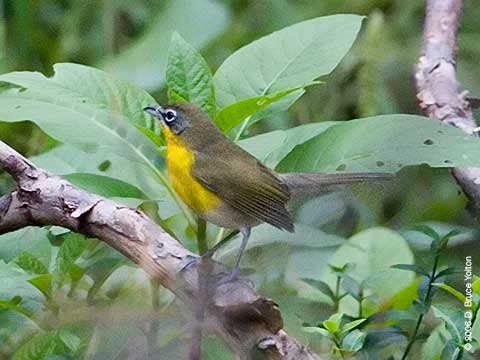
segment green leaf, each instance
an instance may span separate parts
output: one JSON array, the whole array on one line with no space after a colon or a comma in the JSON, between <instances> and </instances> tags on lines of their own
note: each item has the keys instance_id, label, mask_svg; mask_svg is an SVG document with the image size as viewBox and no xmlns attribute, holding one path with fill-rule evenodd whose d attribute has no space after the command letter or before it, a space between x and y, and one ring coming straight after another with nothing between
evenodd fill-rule
<instances>
[{"instance_id":1,"label":"green leaf","mask_svg":"<svg viewBox=\"0 0 480 360\"><path fill-rule=\"evenodd\" d=\"M374 227L358 233L350 238L348 242L336 251L328 263L339 268L347 263L355 264L355 270L350 272L350 276L360 283L368 279L368 285L369 293L378 298L380 303L388 301L396 294L414 281L414 274L397 269L391 269L390 266L399 263L412 263L414 258L407 242L399 233L390 229L381 227ZM358 311L358 302L348 297L341 302L340 310L351 315L356 315ZM319 277L333 287L336 282L336 274L332 274L330 269L325 269ZM370 277L375 274L374 278Z\"/></svg>"},{"instance_id":2,"label":"green leaf","mask_svg":"<svg viewBox=\"0 0 480 360\"><path fill-rule=\"evenodd\" d=\"M450 239L455 236L461 233L459 230L454 229L450 231L450 232L443 236L438 240L433 241L431 245L431 250L434 252L440 252L446 249L447 246Z\"/></svg>"},{"instance_id":3,"label":"green leaf","mask_svg":"<svg viewBox=\"0 0 480 360\"><path fill-rule=\"evenodd\" d=\"M345 263L345 264L341 266L337 266L329 264L330 271L331 270L334 274L335 272L337 276L340 275L344 274L350 271L354 266L353 264L349 263Z\"/></svg>"},{"instance_id":4,"label":"green leaf","mask_svg":"<svg viewBox=\"0 0 480 360\"><path fill-rule=\"evenodd\" d=\"M441 355L440 360L455 360L459 359L460 347L458 344L458 342L453 339L451 339L446 342Z\"/></svg>"},{"instance_id":5,"label":"green leaf","mask_svg":"<svg viewBox=\"0 0 480 360\"><path fill-rule=\"evenodd\" d=\"M20 298L22 301L22 307L24 307L30 311L36 310L44 300L44 296L31 284L27 281L33 276L26 272L13 262L7 264L2 260L0 258L0 299L11 299L15 304Z\"/></svg>"},{"instance_id":6,"label":"green leaf","mask_svg":"<svg viewBox=\"0 0 480 360\"><path fill-rule=\"evenodd\" d=\"M167 145L166 144L164 139L162 136L147 128L143 127L139 125L135 125L135 127L152 141L155 145L159 147Z\"/></svg>"},{"instance_id":7,"label":"green leaf","mask_svg":"<svg viewBox=\"0 0 480 360\"><path fill-rule=\"evenodd\" d=\"M335 299L335 295L328 284L320 280L304 278L302 278L303 281L310 285L314 287L333 300Z\"/></svg>"},{"instance_id":8,"label":"green leaf","mask_svg":"<svg viewBox=\"0 0 480 360\"><path fill-rule=\"evenodd\" d=\"M14 354L11 360L42 360L51 355L58 354L64 345L63 340L59 336L58 331L52 331L46 332L39 333L34 336L30 338L22 345L18 349Z\"/></svg>"},{"instance_id":9,"label":"green leaf","mask_svg":"<svg viewBox=\"0 0 480 360\"><path fill-rule=\"evenodd\" d=\"M13 356L12 360L41 360L48 355L54 354L55 348L57 345L58 339L55 331L54 333L41 333L31 338L17 350Z\"/></svg>"},{"instance_id":10,"label":"green leaf","mask_svg":"<svg viewBox=\"0 0 480 360\"><path fill-rule=\"evenodd\" d=\"M10 261L23 252L27 251L31 253L35 253L37 258L46 263L50 260L51 246L47 236L48 231L44 228L34 227L28 227L8 233L0 235L0 258L6 261Z\"/></svg>"},{"instance_id":11,"label":"green leaf","mask_svg":"<svg viewBox=\"0 0 480 360\"><path fill-rule=\"evenodd\" d=\"M463 295L463 294L452 287L444 283L432 283L432 286L435 286L442 289L446 291L455 297L463 304L465 301L465 295Z\"/></svg>"},{"instance_id":12,"label":"green leaf","mask_svg":"<svg viewBox=\"0 0 480 360\"><path fill-rule=\"evenodd\" d=\"M457 309L452 309L447 306L443 305L432 305L433 312L436 317L441 319L444 321L448 331L449 331L453 338L457 343L461 343L463 336L462 336L464 325L464 317L462 311Z\"/></svg>"},{"instance_id":13,"label":"green leaf","mask_svg":"<svg viewBox=\"0 0 480 360\"><path fill-rule=\"evenodd\" d=\"M278 130L258 135L239 141L237 144L253 155L268 167L273 168L296 146L305 142L317 135L323 132L331 126L335 125L337 122L321 122L298 126L287 130Z\"/></svg>"},{"instance_id":14,"label":"green leaf","mask_svg":"<svg viewBox=\"0 0 480 360\"><path fill-rule=\"evenodd\" d=\"M334 15L304 21L275 32L249 44L231 55L220 67L214 77L218 106L222 108L244 99L276 93L297 87L302 87L321 76L329 73L333 70L353 44L361 25L362 17L354 15Z\"/></svg>"},{"instance_id":15,"label":"green leaf","mask_svg":"<svg viewBox=\"0 0 480 360\"><path fill-rule=\"evenodd\" d=\"M330 333L334 334L337 333L340 328L340 324L342 320L343 316L343 313L337 313L332 315L329 319L325 320L322 324L326 330L327 329Z\"/></svg>"},{"instance_id":16,"label":"green leaf","mask_svg":"<svg viewBox=\"0 0 480 360\"><path fill-rule=\"evenodd\" d=\"M72 265L80 256L83 252L86 246L86 242L84 236L79 234L74 233L70 233L64 236L64 241L61 246L57 256L56 263L55 272L57 285L61 285L64 279L69 273L70 269Z\"/></svg>"},{"instance_id":17,"label":"green leaf","mask_svg":"<svg viewBox=\"0 0 480 360\"><path fill-rule=\"evenodd\" d=\"M83 268L74 263L70 265L69 274L72 283L70 288L69 295L73 294L74 291L76 287L80 281L83 277L83 276L86 272L86 269Z\"/></svg>"},{"instance_id":18,"label":"green leaf","mask_svg":"<svg viewBox=\"0 0 480 360\"><path fill-rule=\"evenodd\" d=\"M27 272L35 274L47 274L48 270L44 264L35 256L25 251L21 252L15 260L15 263Z\"/></svg>"},{"instance_id":19,"label":"green leaf","mask_svg":"<svg viewBox=\"0 0 480 360\"><path fill-rule=\"evenodd\" d=\"M362 301L362 289L359 283L355 279L350 276L346 274L342 274L342 285L343 289L355 299L358 301Z\"/></svg>"},{"instance_id":20,"label":"green leaf","mask_svg":"<svg viewBox=\"0 0 480 360\"><path fill-rule=\"evenodd\" d=\"M252 115L265 108L271 104L276 102L288 95L304 87L294 87L296 88L289 89L270 95L262 95L242 100L227 106L220 110L215 119L215 122L222 132L228 132L233 129L243 121ZM313 84L319 84L319 82L314 82Z\"/></svg>"},{"instance_id":21,"label":"green leaf","mask_svg":"<svg viewBox=\"0 0 480 360\"><path fill-rule=\"evenodd\" d=\"M52 285L53 275L51 274L44 274L32 278L27 281L30 283L43 293L46 299L51 299Z\"/></svg>"},{"instance_id":22,"label":"green leaf","mask_svg":"<svg viewBox=\"0 0 480 360\"><path fill-rule=\"evenodd\" d=\"M167 61L167 50L173 31L178 31L191 44L198 49L202 48L223 32L228 24L228 14L226 6L220 2L208 0L197 0L193 1L183 0L166 1L165 7L150 22L150 26L147 30L138 40L121 52L108 58L101 64L102 68L118 77L129 81L141 88L151 91L159 89L164 84Z\"/></svg>"},{"instance_id":23,"label":"green leaf","mask_svg":"<svg viewBox=\"0 0 480 360\"><path fill-rule=\"evenodd\" d=\"M301 145L297 146L279 165L276 169L283 171L331 172L337 171L356 172L370 171L395 172L406 166L426 164L432 167L473 166L480 166L480 141L477 137L467 136L460 130L451 126L426 118L412 115L387 115L344 122L332 127Z\"/></svg>"},{"instance_id":24,"label":"green leaf","mask_svg":"<svg viewBox=\"0 0 480 360\"><path fill-rule=\"evenodd\" d=\"M22 297L16 296L9 301L1 300L0 298L0 309L7 309L15 311L29 318L33 318L33 314L29 311L18 305L21 301Z\"/></svg>"},{"instance_id":25,"label":"green leaf","mask_svg":"<svg viewBox=\"0 0 480 360\"><path fill-rule=\"evenodd\" d=\"M440 235L431 227L427 225L420 224L411 227L410 230L419 232L424 234L425 235L429 236L432 240L440 240Z\"/></svg>"},{"instance_id":26,"label":"green leaf","mask_svg":"<svg viewBox=\"0 0 480 360\"><path fill-rule=\"evenodd\" d=\"M166 73L167 87L187 101L192 102L199 106L213 118L216 112L215 96L211 71L208 65L201 55L176 32L174 32L172 38L168 54L168 61Z\"/></svg>"},{"instance_id":27,"label":"green leaf","mask_svg":"<svg viewBox=\"0 0 480 360\"><path fill-rule=\"evenodd\" d=\"M435 275L435 279L454 274L457 274L462 272L462 270L458 268L449 267L440 271Z\"/></svg>"},{"instance_id":28,"label":"green leaf","mask_svg":"<svg viewBox=\"0 0 480 360\"><path fill-rule=\"evenodd\" d=\"M328 331L322 328L316 327L303 327L302 330L307 333L314 334L319 334L322 336L327 337L331 337L331 333Z\"/></svg>"},{"instance_id":29,"label":"green leaf","mask_svg":"<svg viewBox=\"0 0 480 360\"><path fill-rule=\"evenodd\" d=\"M472 288L476 294L480 295L480 277L478 277L474 276L474 280L472 284Z\"/></svg>"},{"instance_id":30,"label":"green leaf","mask_svg":"<svg viewBox=\"0 0 480 360\"><path fill-rule=\"evenodd\" d=\"M129 261L126 257L105 244L101 243L93 254L92 254L86 259L83 258L78 261L81 267L85 269L88 276L93 280L93 284L88 291L88 300L93 300L104 283L110 276L110 275L120 267L128 263Z\"/></svg>"},{"instance_id":31,"label":"green leaf","mask_svg":"<svg viewBox=\"0 0 480 360\"><path fill-rule=\"evenodd\" d=\"M367 336L367 333L362 332L358 330L355 330L349 333L343 338L341 346L342 350L345 350L352 353L355 353L359 351L363 348L364 343Z\"/></svg>"},{"instance_id":32,"label":"green leaf","mask_svg":"<svg viewBox=\"0 0 480 360\"><path fill-rule=\"evenodd\" d=\"M140 190L136 187L130 184L120 180L106 176L86 173L73 173L62 176L75 185L87 191L109 198L115 197L124 198L128 198L147 199L147 196Z\"/></svg>"},{"instance_id":33,"label":"green leaf","mask_svg":"<svg viewBox=\"0 0 480 360\"><path fill-rule=\"evenodd\" d=\"M67 348L70 352L75 352L80 348L81 342L80 338L74 334L66 330L62 329L58 333L59 338Z\"/></svg>"},{"instance_id":34,"label":"green leaf","mask_svg":"<svg viewBox=\"0 0 480 360\"><path fill-rule=\"evenodd\" d=\"M359 320L355 320L344 325L341 330L341 335L346 333L355 328L366 321L368 319L357 319Z\"/></svg>"},{"instance_id":35,"label":"green leaf","mask_svg":"<svg viewBox=\"0 0 480 360\"><path fill-rule=\"evenodd\" d=\"M449 333L445 330L444 323L438 326L433 330L425 343L422 348L422 352L421 356L422 360L440 360L440 356L445 345L446 341L449 337Z\"/></svg>"},{"instance_id":36,"label":"green leaf","mask_svg":"<svg viewBox=\"0 0 480 360\"><path fill-rule=\"evenodd\" d=\"M430 275L427 271L420 266L413 264L394 264L396 265L391 265L390 268L411 271L424 276L429 277Z\"/></svg>"},{"instance_id":37,"label":"green leaf","mask_svg":"<svg viewBox=\"0 0 480 360\"><path fill-rule=\"evenodd\" d=\"M35 122L40 128L55 139L76 147L86 152L101 152L105 154L114 155L127 159L141 170L145 169L159 179L165 181L156 166L159 156L156 146L152 143L145 140L145 136L134 127L138 125L160 134L159 123L141 109L146 106L156 104L150 95L126 82L120 81L99 70L76 64L58 64L54 65L55 74L50 79L37 72L13 72L0 76L0 81L5 81L21 86L25 90L9 89L0 92L0 120L11 122L27 120Z\"/></svg>"}]
</instances>

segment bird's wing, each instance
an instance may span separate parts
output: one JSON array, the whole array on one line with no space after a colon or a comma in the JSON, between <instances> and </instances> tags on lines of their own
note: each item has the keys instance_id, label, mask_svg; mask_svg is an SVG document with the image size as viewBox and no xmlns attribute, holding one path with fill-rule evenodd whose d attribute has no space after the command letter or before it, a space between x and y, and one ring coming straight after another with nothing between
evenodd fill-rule
<instances>
[{"instance_id":1,"label":"bird's wing","mask_svg":"<svg viewBox=\"0 0 480 360\"><path fill-rule=\"evenodd\" d=\"M218 196L229 205L238 211L256 220L270 224L278 228L293 232L294 228L290 215L286 209L286 204L290 196L288 188L274 173L249 154L240 149L229 147L223 151L228 151L228 156L222 157L222 151L218 152L209 156L203 153L196 153L192 174L200 183Z\"/></svg>"}]
</instances>

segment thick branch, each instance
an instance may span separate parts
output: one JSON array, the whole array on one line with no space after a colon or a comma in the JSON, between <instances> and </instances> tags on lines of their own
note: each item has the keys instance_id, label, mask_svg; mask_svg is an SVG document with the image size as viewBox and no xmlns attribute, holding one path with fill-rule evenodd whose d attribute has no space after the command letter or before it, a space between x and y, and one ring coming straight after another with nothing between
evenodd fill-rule
<instances>
[{"instance_id":1,"label":"thick branch","mask_svg":"<svg viewBox=\"0 0 480 360\"><path fill-rule=\"evenodd\" d=\"M28 160L4 143L0 142L0 166L12 175L17 183L17 191L0 198L0 233L4 233L28 226L58 225L89 236L98 238L124 254L176 295L192 308L198 298L198 266L192 266L180 271L193 255L142 212L79 189L63 179L36 167ZM318 359L320 358L283 331L283 321L277 305L273 301L259 296L251 286L240 280L217 286L209 286L209 302L206 306L206 323L208 328L214 330L221 336L240 359ZM211 279L225 273L224 266L211 262Z\"/></svg>"},{"instance_id":2,"label":"thick branch","mask_svg":"<svg viewBox=\"0 0 480 360\"><path fill-rule=\"evenodd\" d=\"M428 0L423 39L422 53L416 66L415 76L417 88L417 96L421 107L431 117L459 128L470 135L476 134L476 125L470 104L466 99L467 92L461 90L456 77L457 33L462 14L463 0ZM480 218L480 168L453 168L452 173L458 183L470 199L477 218Z\"/></svg>"}]
</instances>

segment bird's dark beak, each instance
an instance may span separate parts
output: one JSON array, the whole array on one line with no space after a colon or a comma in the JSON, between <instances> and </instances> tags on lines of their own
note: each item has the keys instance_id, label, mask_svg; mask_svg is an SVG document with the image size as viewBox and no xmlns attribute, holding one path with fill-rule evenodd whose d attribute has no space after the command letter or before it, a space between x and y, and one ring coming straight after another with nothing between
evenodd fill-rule
<instances>
[{"instance_id":1,"label":"bird's dark beak","mask_svg":"<svg viewBox=\"0 0 480 360\"><path fill-rule=\"evenodd\" d=\"M161 116L161 111L160 113L161 108L160 107L156 107L148 106L144 108L143 107L143 111L147 112L149 114L158 118Z\"/></svg>"}]
</instances>

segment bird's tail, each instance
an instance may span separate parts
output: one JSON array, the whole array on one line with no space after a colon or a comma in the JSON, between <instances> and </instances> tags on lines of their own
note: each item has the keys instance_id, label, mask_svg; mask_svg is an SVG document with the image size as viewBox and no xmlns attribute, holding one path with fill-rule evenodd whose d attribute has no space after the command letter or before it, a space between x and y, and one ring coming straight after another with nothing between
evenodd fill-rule
<instances>
[{"instance_id":1,"label":"bird's tail","mask_svg":"<svg viewBox=\"0 0 480 360\"><path fill-rule=\"evenodd\" d=\"M383 181L392 180L395 176L391 174L383 173L285 173L283 174L278 174L281 180L289 187L292 198L311 196L315 196L323 193L328 190L328 186L337 185L359 183L357 182L378 181Z\"/></svg>"}]
</instances>

